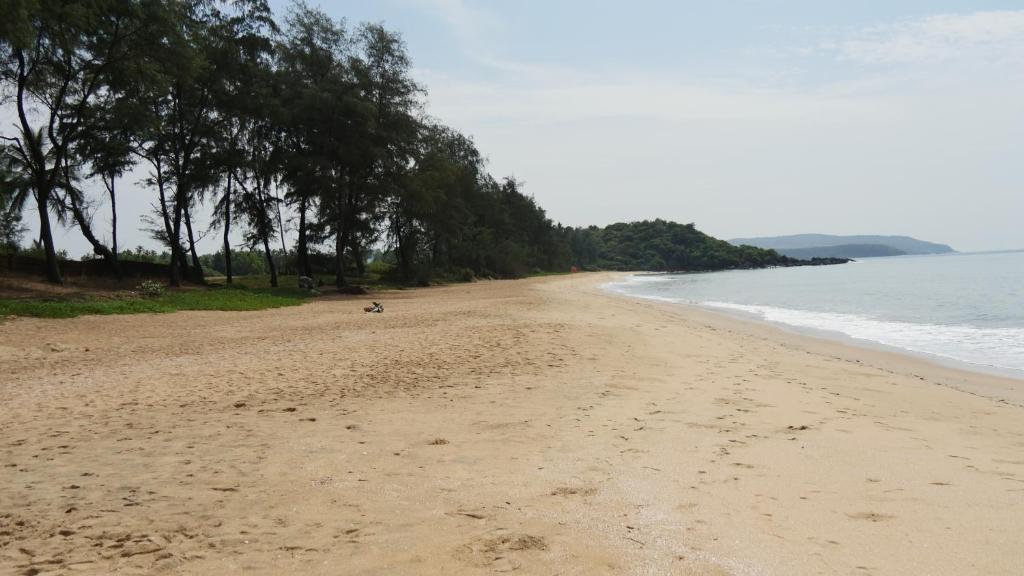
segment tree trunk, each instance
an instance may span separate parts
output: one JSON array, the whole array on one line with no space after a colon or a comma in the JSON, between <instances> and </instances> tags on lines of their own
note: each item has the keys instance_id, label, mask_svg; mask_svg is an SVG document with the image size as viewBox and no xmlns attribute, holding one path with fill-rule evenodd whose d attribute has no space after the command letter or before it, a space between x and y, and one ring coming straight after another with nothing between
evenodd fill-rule
<instances>
[{"instance_id":1,"label":"tree trunk","mask_svg":"<svg viewBox=\"0 0 1024 576\"><path fill-rule=\"evenodd\" d=\"M174 215L169 242L171 250L171 286L178 287L181 283L181 279L187 275L187 271L183 251L179 241L180 237L181 219L182 210L180 206L176 205L174 209Z\"/></svg>"},{"instance_id":2,"label":"tree trunk","mask_svg":"<svg viewBox=\"0 0 1024 576\"><path fill-rule=\"evenodd\" d=\"M117 214L115 188L115 176L112 172L109 177L108 193L110 198L111 206L111 251L113 255L114 262L118 264L116 272L118 279L121 279L121 272L118 259L117 224Z\"/></svg>"},{"instance_id":3,"label":"tree trunk","mask_svg":"<svg viewBox=\"0 0 1024 576\"><path fill-rule=\"evenodd\" d=\"M348 232L347 223L347 185L345 190L339 189L335 191L335 247L336 275L335 284L337 288L344 288L347 284L344 273L344 252L347 247ZM349 173L345 171L346 176Z\"/></svg>"},{"instance_id":4,"label":"tree trunk","mask_svg":"<svg viewBox=\"0 0 1024 576\"><path fill-rule=\"evenodd\" d=\"M403 241L400 225L396 223L393 223L393 233L395 241L394 252L400 275L404 277L404 270L402 245Z\"/></svg>"},{"instance_id":5,"label":"tree trunk","mask_svg":"<svg viewBox=\"0 0 1024 576\"><path fill-rule=\"evenodd\" d=\"M189 268L186 256L186 252L181 242L182 221L186 214L187 206L187 193L181 189L180 182L176 187L175 193L174 214L172 229L172 235L170 239L172 246L172 261L176 260L180 273L179 278L193 280L192 275Z\"/></svg>"},{"instance_id":6,"label":"tree trunk","mask_svg":"<svg viewBox=\"0 0 1024 576\"><path fill-rule=\"evenodd\" d=\"M67 196L74 219L83 235L93 248L94 253L101 255L111 268L115 276L119 280L123 277L120 266L116 256L111 249L106 246L95 237L90 224L84 212L73 194L69 193Z\"/></svg>"},{"instance_id":7,"label":"tree trunk","mask_svg":"<svg viewBox=\"0 0 1024 576\"><path fill-rule=\"evenodd\" d=\"M55 249L49 216L49 203L54 181L55 173L47 174L46 165L46 155L43 151L40 139L34 137L34 132L29 122L25 99L29 81L29 74L23 49L18 48L13 51L18 63L16 101L16 106L23 139L23 144L29 148L34 182L34 190L40 222L40 239L45 253L45 270L47 281L59 284L63 282ZM52 170L57 171L61 162L59 154ZM51 127L55 116L51 112Z\"/></svg>"},{"instance_id":8,"label":"tree trunk","mask_svg":"<svg viewBox=\"0 0 1024 576\"><path fill-rule=\"evenodd\" d=\"M345 210L342 211L340 219L341 229L339 236L340 247L339 250L342 256L339 269L342 275L338 283L338 287L343 287L346 283L343 274L344 266L343 268L344 260L343 256L344 250L350 246L350 239L358 235L352 235L356 228L357 202L357 193L350 178L345 197ZM353 257L358 259L358 253L353 250ZM357 259L357 268L361 266Z\"/></svg>"},{"instance_id":9,"label":"tree trunk","mask_svg":"<svg viewBox=\"0 0 1024 576\"><path fill-rule=\"evenodd\" d=\"M335 257L336 265L336 276L335 283L337 288L344 288L347 284L344 273L344 251L346 247L347 233L343 225L336 235L336 253Z\"/></svg>"},{"instance_id":10,"label":"tree trunk","mask_svg":"<svg viewBox=\"0 0 1024 576\"><path fill-rule=\"evenodd\" d=\"M278 287L278 280L276 267L274 262L267 235L263 235L262 239L266 258L270 274L270 282L272 287Z\"/></svg>"},{"instance_id":11,"label":"tree trunk","mask_svg":"<svg viewBox=\"0 0 1024 576\"><path fill-rule=\"evenodd\" d=\"M45 256L45 268L47 280L53 283L62 284L63 282L56 254L49 217L49 191L37 188L36 192L37 208L40 220L40 237L43 245Z\"/></svg>"},{"instance_id":12,"label":"tree trunk","mask_svg":"<svg viewBox=\"0 0 1024 576\"><path fill-rule=\"evenodd\" d=\"M354 237L351 243L351 252L356 265L357 272L359 276L365 276L365 261L362 249L361 243L358 237Z\"/></svg>"},{"instance_id":13,"label":"tree trunk","mask_svg":"<svg viewBox=\"0 0 1024 576\"><path fill-rule=\"evenodd\" d=\"M303 197L300 201L299 212L299 217L298 244L297 248L298 256L298 265L301 274L312 278L312 272L309 260L308 251L306 223L307 200Z\"/></svg>"},{"instance_id":14,"label":"tree trunk","mask_svg":"<svg viewBox=\"0 0 1024 576\"><path fill-rule=\"evenodd\" d=\"M431 249L431 261L433 269L441 269L441 239L439 233L435 233Z\"/></svg>"},{"instance_id":15,"label":"tree trunk","mask_svg":"<svg viewBox=\"0 0 1024 576\"><path fill-rule=\"evenodd\" d=\"M400 275L405 280L409 280L412 276L411 272L412 264L411 260L408 256L409 246L410 243L405 236L400 216L393 223L394 228L395 244L395 254Z\"/></svg>"},{"instance_id":16,"label":"tree trunk","mask_svg":"<svg viewBox=\"0 0 1024 576\"><path fill-rule=\"evenodd\" d=\"M285 230L283 226L283 222L281 206L283 202L275 196L277 212L278 227L279 227L282 250L282 256L283 260L282 265L282 273L287 273L289 268L288 263L288 253L285 236Z\"/></svg>"},{"instance_id":17,"label":"tree trunk","mask_svg":"<svg viewBox=\"0 0 1024 576\"><path fill-rule=\"evenodd\" d=\"M184 205L184 220L192 263L191 280L201 283L203 282L203 274L202 267L196 249L196 242L195 242L188 204L187 201Z\"/></svg>"},{"instance_id":18,"label":"tree trunk","mask_svg":"<svg viewBox=\"0 0 1024 576\"><path fill-rule=\"evenodd\" d=\"M171 286L176 287L180 286L181 278L179 264L176 233L171 221L171 217L168 212L162 166L158 160L153 160L153 165L156 172L156 182L160 204L160 210L163 221L167 243L171 251L171 259L169 267L169 282ZM177 218L177 210L175 210L175 218Z\"/></svg>"},{"instance_id":19,"label":"tree trunk","mask_svg":"<svg viewBox=\"0 0 1024 576\"><path fill-rule=\"evenodd\" d=\"M231 192L232 176L230 171L227 176L227 183L224 204L224 222L223 245L225 264L226 284L233 284L233 279L231 259L231 248L229 238L231 222L231 205L232 197Z\"/></svg>"},{"instance_id":20,"label":"tree trunk","mask_svg":"<svg viewBox=\"0 0 1024 576\"><path fill-rule=\"evenodd\" d=\"M270 245L270 237L273 232L273 217L266 212L267 202L274 197L270 196L271 178L270 173L264 173L261 179L256 179L255 186L256 202L259 208L257 223L257 231L264 247L267 262L271 278L271 286L276 288L278 284L277 269Z\"/></svg>"}]
</instances>

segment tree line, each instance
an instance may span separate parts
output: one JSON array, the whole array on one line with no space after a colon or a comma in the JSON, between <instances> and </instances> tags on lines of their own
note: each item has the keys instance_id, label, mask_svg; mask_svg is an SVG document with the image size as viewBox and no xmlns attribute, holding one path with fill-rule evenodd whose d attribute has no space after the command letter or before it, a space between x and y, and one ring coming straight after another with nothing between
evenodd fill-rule
<instances>
[{"instance_id":1,"label":"tree line","mask_svg":"<svg viewBox=\"0 0 1024 576\"><path fill-rule=\"evenodd\" d=\"M123 178L143 172L154 210L146 226L169 255L169 282L203 281L203 263L196 244L208 232L221 235L220 263L230 284L233 274L231 232L240 230L247 252L259 251L275 287L282 264L300 274L329 271L340 288L364 269L369 251L383 249L403 280L428 279L437 273L514 277L536 270L566 270L570 265L671 269L766 265L779 255L751 248L740 254L717 244L699 252L649 247L626 253L616 246L619 229L569 228L554 224L514 178L494 179L472 139L424 113L424 89L411 76L411 59L399 34L378 24L350 25L298 0L289 6L283 18L275 18L266 0L24 0L10 4L0 25L0 99L16 118L14 125L0 127L0 203L5 245L16 244L23 208L34 205L47 280L62 282L59 253L54 241L55 226L75 228L118 277L124 252L118 247L118 206ZM691 227L672 231L669 242L704 242ZM110 230L99 230L95 222L101 199L109 211ZM292 246L284 232L289 225L295 231Z\"/></svg>"},{"instance_id":2,"label":"tree line","mask_svg":"<svg viewBox=\"0 0 1024 576\"><path fill-rule=\"evenodd\" d=\"M549 256L552 223L515 180L492 178L471 139L423 113L424 89L412 79L410 58L400 35L374 23L353 27L299 1L291 5L282 21L274 18L266 1L152 0L70 1L42 0L17 4L0 29L4 97L18 118L14 131L3 127L3 184L13 211L34 204L48 280L60 282L61 274L53 232L56 224L76 228L113 270L119 270L117 207L120 180L139 167L145 169L147 187L153 194L152 234L171 253L170 284L203 279L198 249L200 210L207 210L223 240L228 282L232 275L230 236L240 228L247 248L262 250L273 284L279 274L272 253L278 247L293 255L298 273L312 274L311 252L321 247L332 252L335 283L345 286L347 270L362 267L367 251L383 243L395 257L398 270L405 278L453 267L504 275L556 265ZM93 222L100 192L109 207L110 235L100 234ZM286 246L283 230L291 221L298 240Z\"/></svg>"}]
</instances>

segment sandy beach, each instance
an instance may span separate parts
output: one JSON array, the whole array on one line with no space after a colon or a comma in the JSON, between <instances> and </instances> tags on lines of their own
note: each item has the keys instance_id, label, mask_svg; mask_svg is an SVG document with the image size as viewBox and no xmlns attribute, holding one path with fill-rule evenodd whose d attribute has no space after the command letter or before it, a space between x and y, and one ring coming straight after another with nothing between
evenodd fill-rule
<instances>
[{"instance_id":1,"label":"sandy beach","mask_svg":"<svg viewBox=\"0 0 1024 576\"><path fill-rule=\"evenodd\" d=\"M300 307L248 313L206 312L48 320L8 319L0 325L0 574L492 574L1017 574L1024 558L1024 383L929 364L923 360L785 333L773 328L691 309L633 300L600 291L611 275L588 274L543 279L487 282L381 294L385 314L363 314L365 299L322 299Z\"/></svg>"}]
</instances>

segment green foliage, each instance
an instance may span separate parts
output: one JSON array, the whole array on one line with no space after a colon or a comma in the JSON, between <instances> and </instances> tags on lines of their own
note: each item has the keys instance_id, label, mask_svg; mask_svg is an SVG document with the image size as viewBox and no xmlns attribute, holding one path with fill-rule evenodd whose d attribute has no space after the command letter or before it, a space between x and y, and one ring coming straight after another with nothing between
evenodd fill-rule
<instances>
[{"instance_id":1,"label":"green foliage","mask_svg":"<svg viewBox=\"0 0 1024 576\"><path fill-rule=\"evenodd\" d=\"M0 148L0 251L14 252L19 249L22 236L26 230L22 222L22 218L20 208L17 204L15 185L12 178L7 172L3 160L6 148Z\"/></svg>"},{"instance_id":2,"label":"green foliage","mask_svg":"<svg viewBox=\"0 0 1024 576\"><path fill-rule=\"evenodd\" d=\"M133 249L126 249L119 252L119 260L124 261L151 262L153 263L166 264L170 262L170 255L166 252L159 253L154 250L145 248L140 245Z\"/></svg>"},{"instance_id":3,"label":"green foliage","mask_svg":"<svg viewBox=\"0 0 1024 576\"><path fill-rule=\"evenodd\" d=\"M165 288L163 284L152 280L145 280L136 288L136 292L141 296L150 298L162 296L165 294Z\"/></svg>"},{"instance_id":4,"label":"green foliage","mask_svg":"<svg viewBox=\"0 0 1024 576\"><path fill-rule=\"evenodd\" d=\"M234 275L243 276L250 276L267 274L267 262L262 252L251 250L231 250L232 271ZM211 254L203 255L199 258L203 266L208 269L220 274L226 274L226 263L223 249Z\"/></svg>"},{"instance_id":5,"label":"green foliage","mask_svg":"<svg viewBox=\"0 0 1024 576\"><path fill-rule=\"evenodd\" d=\"M438 125L427 125L421 134L414 168L404 177L403 184L390 204L388 239L402 276L407 278L423 274L423 270L458 272L465 269L480 277L522 277L533 269L560 269L569 267L569 251L559 231L533 199L522 193L520 184L511 178L499 183L484 171L482 156L470 139L449 128Z\"/></svg>"},{"instance_id":6,"label":"green foliage","mask_svg":"<svg viewBox=\"0 0 1024 576\"><path fill-rule=\"evenodd\" d=\"M45 253L44 248L37 240L33 240L31 245L29 247L21 249L18 253L23 256L41 259L45 258ZM61 249L56 251L55 255L58 260L63 261L69 260L70 256L66 250Z\"/></svg>"},{"instance_id":7,"label":"green foliage","mask_svg":"<svg viewBox=\"0 0 1024 576\"><path fill-rule=\"evenodd\" d=\"M375 260L366 265L367 272L382 275L392 273L395 267L393 263L390 263L383 260Z\"/></svg>"},{"instance_id":8,"label":"green foliage","mask_svg":"<svg viewBox=\"0 0 1024 576\"><path fill-rule=\"evenodd\" d=\"M702 233L691 225L659 220L613 224L603 228L593 227L567 230L568 242L575 264L585 269L672 271L700 271L792 265L798 262L774 251L747 246L736 246Z\"/></svg>"},{"instance_id":9,"label":"green foliage","mask_svg":"<svg viewBox=\"0 0 1024 576\"><path fill-rule=\"evenodd\" d=\"M165 313L187 310L251 311L302 304L308 295L303 291L287 289L269 289L224 287L170 291L160 296L148 297L58 299L43 300L37 299L0 299L0 316L26 316L52 318L67 318L85 315L133 314L142 313Z\"/></svg>"}]
</instances>

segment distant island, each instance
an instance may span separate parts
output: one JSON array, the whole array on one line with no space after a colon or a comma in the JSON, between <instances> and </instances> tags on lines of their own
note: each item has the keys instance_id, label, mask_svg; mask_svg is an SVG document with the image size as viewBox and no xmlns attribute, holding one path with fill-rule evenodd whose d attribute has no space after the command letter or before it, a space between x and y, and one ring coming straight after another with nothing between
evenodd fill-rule
<instances>
[{"instance_id":1,"label":"distant island","mask_svg":"<svg viewBox=\"0 0 1024 576\"><path fill-rule=\"evenodd\" d=\"M794 235L771 237L739 238L730 240L731 244L738 246L750 246L775 250L785 256L802 259L815 258L860 258L890 256L940 254L956 252L948 245L924 241L905 236L853 235L799 234Z\"/></svg>"}]
</instances>

